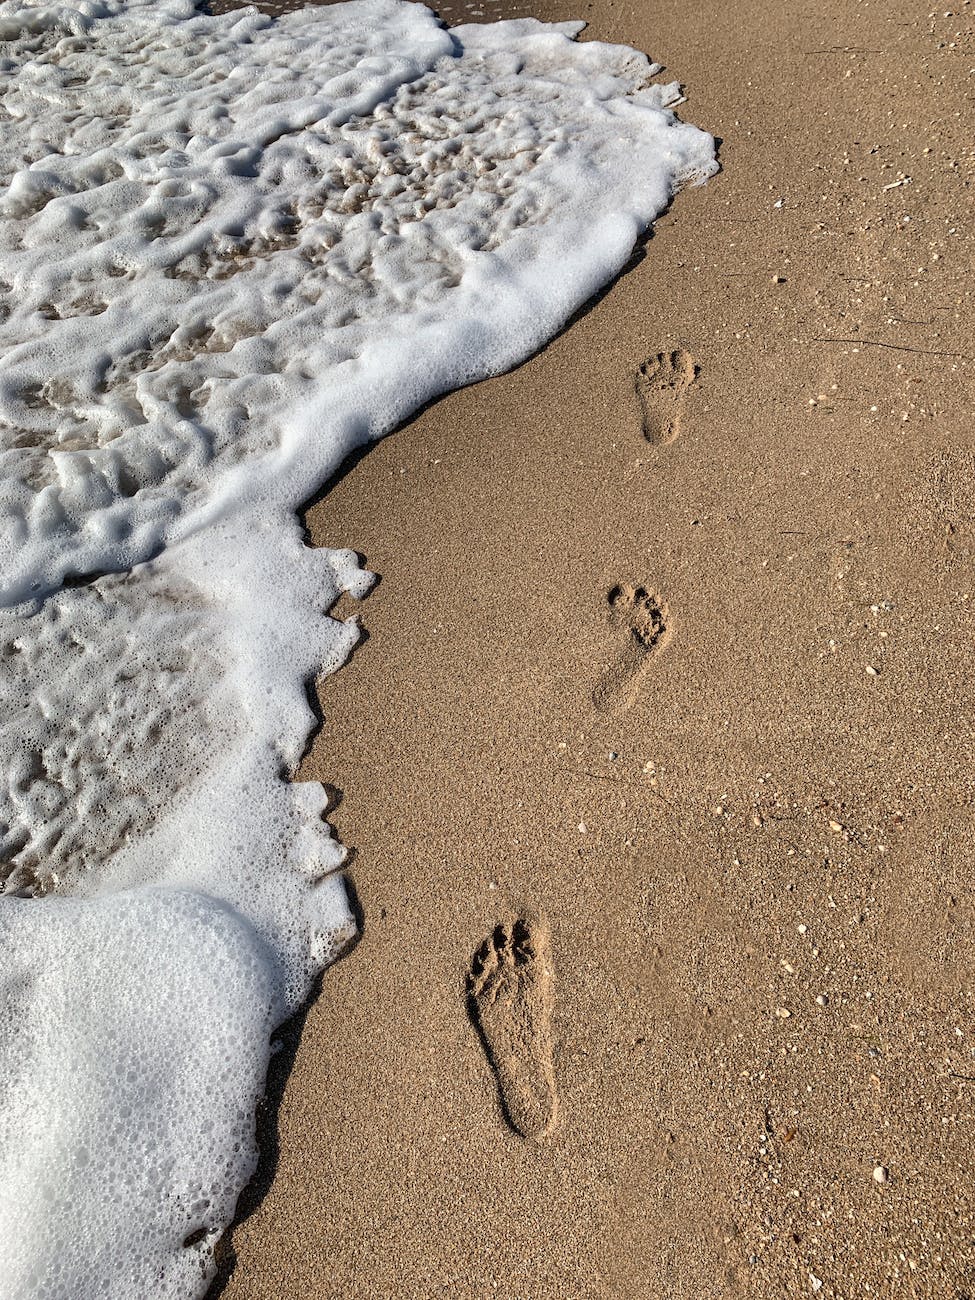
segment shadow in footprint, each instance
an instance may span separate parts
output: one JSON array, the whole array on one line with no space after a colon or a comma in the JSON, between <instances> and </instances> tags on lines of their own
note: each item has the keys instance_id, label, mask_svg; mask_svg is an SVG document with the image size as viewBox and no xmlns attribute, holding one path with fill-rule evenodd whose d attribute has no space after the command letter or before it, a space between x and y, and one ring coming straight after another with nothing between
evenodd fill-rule
<instances>
[{"instance_id":1,"label":"shadow in footprint","mask_svg":"<svg viewBox=\"0 0 975 1300\"><path fill-rule=\"evenodd\" d=\"M509 924L499 924L474 955L468 981L468 1004L471 1017L477 1027L498 1084L504 1114L513 1129L525 1138L542 1138L551 1132L557 1116L557 1098L553 1066L551 1030L553 985L548 932L543 923L522 917Z\"/></svg>"},{"instance_id":2,"label":"shadow in footprint","mask_svg":"<svg viewBox=\"0 0 975 1300\"><path fill-rule=\"evenodd\" d=\"M615 706L632 704L639 686L639 680L651 657L662 649L669 639L668 615L665 604L642 586L618 583L607 594L611 623L623 633L620 651L616 659L599 677L592 693L593 703L598 710L605 711Z\"/></svg>"}]
</instances>

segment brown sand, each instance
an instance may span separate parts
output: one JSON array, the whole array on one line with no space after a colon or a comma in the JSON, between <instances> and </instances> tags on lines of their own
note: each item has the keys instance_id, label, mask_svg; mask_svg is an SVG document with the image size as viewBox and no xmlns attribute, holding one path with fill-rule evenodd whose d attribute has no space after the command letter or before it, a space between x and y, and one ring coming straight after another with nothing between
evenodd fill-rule
<instances>
[{"instance_id":1,"label":"brown sand","mask_svg":"<svg viewBox=\"0 0 975 1300\"><path fill-rule=\"evenodd\" d=\"M687 118L721 136L722 175L677 199L636 266L541 354L512 374L447 397L370 453L307 516L315 541L357 547L383 580L359 611L371 639L320 692L325 725L304 770L345 791L333 820L357 855L351 870L366 919L363 941L327 975L306 1022L265 1165L277 1173L262 1203L233 1233L237 1262L226 1300L322 1297L967 1297L975 1288L972 699L975 532L972 257L972 4L953 0L954 16L902 0L628 3L539 0L484 9L590 19L589 35L645 48L690 88ZM527 1142L510 1128L465 995L472 956L496 925L522 913L547 918L554 975L553 1064L559 1116L551 1136ZM680 383L682 349L699 369L695 383Z\"/></svg>"}]
</instances>

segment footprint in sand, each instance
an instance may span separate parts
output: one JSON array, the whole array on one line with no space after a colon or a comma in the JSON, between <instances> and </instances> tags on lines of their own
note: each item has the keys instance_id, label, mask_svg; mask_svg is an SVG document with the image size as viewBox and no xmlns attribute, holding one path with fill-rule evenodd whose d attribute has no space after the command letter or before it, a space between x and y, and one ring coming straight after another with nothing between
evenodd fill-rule
<instances>
[{"instance_id":1,"label":"footprint in sand","mask_svg":"<svg viewBox=\"0 0 975 1300\"><path fill-rule=\"evenodd\" d=\"M669 635L666 605L640 585L617 584L607 594L611 623L623 633L622 644L617 658L600 676L591 696L597 709L605 711L617 704L631 704L636 694L640 677L650 658L666 644Z\"/></svg>"},{"instance_id":2,"label":"footprint in sand","mask_svg":"<svg viewBox=\"0 0 975 1300\"><path fill-rule=\"evenodd\" d=\"M643 436L653 445L665 445L674 441L679 432L685 392L695 380L698 372L692 357L682 349L656 354L641 365L635 376L635 388L641 412Z\"/></svg>"},{"instance_id":3,"label":"footprint in sand","mask_svg":"<svg viewBox=\"0 0 975 1300\"><path fill-rule=\"evenodd\" d=\"M479 1030L498 1084L505 1115L514 1130L526 1138L542 1138L552 1131L558 1110L552 1058L551 1024L553 1001L552 976L548 931L542 923L518 917L513 923L498 925L475 954L467 984L471 1016Z\"/></svg>"}]
</instances>

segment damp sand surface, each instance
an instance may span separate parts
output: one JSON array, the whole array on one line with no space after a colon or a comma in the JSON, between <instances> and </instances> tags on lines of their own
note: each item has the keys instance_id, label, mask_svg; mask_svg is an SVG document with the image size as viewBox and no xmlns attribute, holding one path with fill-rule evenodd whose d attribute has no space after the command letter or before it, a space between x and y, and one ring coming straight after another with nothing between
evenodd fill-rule
<instances>
[{"instance_id":1,"label":"damp sand surface","mask_svg":"<svg viewBox=\"0 0 975 1300\"><path fill-rule=\"evenodd\" d=\"M306 516L315 542L358 548L382 580L358 610L369 639L320 692L324 724L305 770L345 795L332 816L346 844L366 925L361 943L328 975L306 1019L245 1221L236 1228L228 1300L304 1297L606 1297L963 1296L975 1278L973 1148L972 626L975 489L968 100L973 51L969 6L930 15L904 0L871 3L626 5L538 0L536 17L589 19L589 35L643 48L694 92L686 114L721 138L722 175L678 198L635 266L548 348L513 373L448 396L369 453ZM514 1130L470 1002L472 962L496 927L542 923L552 982L541 989L557 1112L547 1136L527 1139Z\"/></svg>"}]
</instances>

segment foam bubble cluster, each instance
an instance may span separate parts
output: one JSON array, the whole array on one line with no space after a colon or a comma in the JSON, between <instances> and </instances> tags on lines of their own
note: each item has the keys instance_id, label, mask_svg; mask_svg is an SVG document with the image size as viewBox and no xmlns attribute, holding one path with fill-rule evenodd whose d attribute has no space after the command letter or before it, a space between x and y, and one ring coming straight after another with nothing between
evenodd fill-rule
<instances>
[{"instance_id":1,"label":"foam bubble cluster","mask_svg":"<svg viewBox=\"0 0 975 1300\"><path fill-rule=\"evenodd\" d=\"M198 893L145 889L82 903L69 899L8 900L0 911L4 967L0 996L0 1029L4 1044L4 1095L0 1115L0 1221L4 1296L88 1297L196 1295L208 1274L214 1241L232 1214L242 1180L254 1169L253 1117L267 1071L269 1033L283 1012L271 959L250 927L229 907Z\"/></svg>"},{"instance_id":2,"label":"foam bubble cluster","mask_svg":"<svg viewBox=\"0 0 975 1300\"><path fill-rule=\"evenodd\" d=\"M354 448L387 432L435 395L513 365L541 345L619 267L678 185L714 170L712 138L672 116L679 88L654 82L657 69L630 49L574 41L580 25L523 21L445 30L424 7L386 0L313 8L274 20L250 10L214 18L183 0L89 0L63 5L0 3L0 897L5 966L0 973L0 1290L9 1297L175 1297L201 1294L213 1273L213 1247L254 1164L253 1113L266 1071L269 1035L354 932L321 785L291 781L313 723L304 682L343 663L358 629L326 615L342 590L361 597L372 581L351 551L310 551L293 513Z\"/></svg>"}]
</instances>

